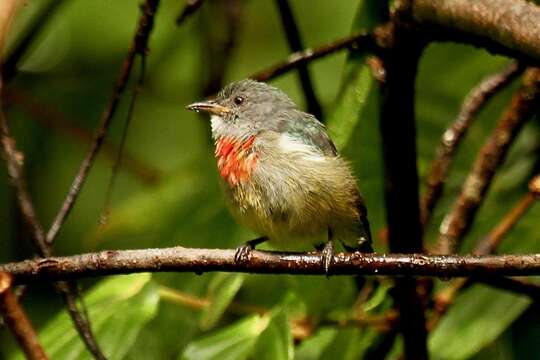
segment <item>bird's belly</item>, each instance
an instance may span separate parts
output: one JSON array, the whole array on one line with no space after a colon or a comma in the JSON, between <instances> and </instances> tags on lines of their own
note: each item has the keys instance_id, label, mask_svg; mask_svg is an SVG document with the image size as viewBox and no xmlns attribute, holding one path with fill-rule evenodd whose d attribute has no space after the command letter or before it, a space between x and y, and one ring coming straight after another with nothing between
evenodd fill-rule
<instances>
[{"instance_id":1,"label":"bird's belly","mask_svg":"<svg viewBox=\"0 0 540 360\"><path fill-rule=\"evenodd\" d=\"M231 204L231 209L236 218L242 223L261 235L268 236L271 242L281 249L294 249L311 245L316 245L327 241L329 227L335 232L346 233L341 229L356 228L358 215L355 205L356 183L342 180L348 178L342 174L327 174L319 169L316 174L312 175L293 163L288 166L276 167L256 171L251 179L234 187L228 187L227 193Z\"/></svg>"}]
</instances>

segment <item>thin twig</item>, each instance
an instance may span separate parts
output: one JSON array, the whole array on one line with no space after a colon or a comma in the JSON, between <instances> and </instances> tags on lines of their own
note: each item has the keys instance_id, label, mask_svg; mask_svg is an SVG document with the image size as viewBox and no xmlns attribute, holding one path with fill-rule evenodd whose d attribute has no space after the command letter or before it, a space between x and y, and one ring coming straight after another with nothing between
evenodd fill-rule
<instances>
[{"instance_id":1,"label":"thin twig","mask_svg":"<svg viewBox=\"0 0 540 360\"><path fill-rule=\"evenodd\" d=\"M17 297L13 292L11 288L12 279L10 275L0 271L0 313L3 317L4 321L12 332L19 345L28 359L37 360L46 360L48 358L39 342L37 335L30 321L18 301Z\"/></svg>"},{"instance_id":2,"label":"thin twig","mask_svg":"<svg viewBox=\"0 0 540 360\"><path fill-rule=\"evenodd\" d=\"M24 91L12 85L3 95L7 105L16 105L18 109L27 113L30 117L41 125L58 131L69 139L75 140L82 145L90 145L93 140L93 135L89 130L77 126L78 121L70 118L65 114L33 97ZM139 159L124 149L122 159L122 168L129 172L138 180L147 185L154 185L158 184L163 176L160 171L151 164L143 161ZM102 146L104 154L112 161L116 159L119 149L116 145L107 139L105 139Z\"/></svg>"},{"instance_id":3,"label":"thin twig","mask_svg":"<svg viewBox=\"0 0 540 360\"><path fill-rule=\"evenodd\" d=\"M253 251L250 260L240 264L234 260L235 249L203 249L174 247L172 248L129 250L112 250L65 257L56 257L28 260L0 265L0 271L11 273L16 284L119 274L146 272L188 272L201 273L214 271L271 274L299 274L326 275L319 253L292 253ZM540 275L540 254L486 256L468 255L464 256L450 255L398 254L339 253L333 259L332 275L378 275L403 276L466 277L525 276Z\"/></svg>"},{"instance_id":4,"label":"thin twig","mask_svg":"<svg viewBox=\"0 0 540 360\"><path fill-rule=\"evenodd\" d=\"M452 253L458 246L470 227L493 179L497 170L503 162L510 147L518 133L528 119L535 113L538 108L540 97L540 68L528 68L523 75L523 82L520 88L514 95L509 106L500 119L496 127L484 144L477 157L470 173L465 181L460 194L449 213L445 217L440 227L439 248L442 253Z\"/></svg>"},{"instance_id":5,"label":"thin twig","mask_svg":"<svg viewBox=\"0 0 540 360\"><path fill-rule=\"evenodd\" d=\"M187 0L185 5L181 12L178 16L176 20L176 25L181 25L186 19L192 15L200 8L204 1L205 0Z\"/></svg>"},{"instance_id":6,"label":"thin twig","mask_svg":"<svg viewBox=\"0 0 540 360\"><path fill-rule=\"evenodd\" d=\"M421 206L422 222L424 226L428 223L435 207L443 192L445 182L457 150L472 123L488 101L503 88L514 80L523 69L517 61L512 61L503 71L489 76L484 79L475 87L471 90L464 100L459 113L451 125L444 133L440 143L437 148L435 158L432 163L426 179L427 187L426 192L421 201Z\"/></svg>"},{"instance_id":7,"label":"thin twig","mask_svg":"<svg viewBox=\"0 0 540 360\"><path fill-rule=\"evenodd\" d=\"M113 166L106 192L103 210L101 214L100 221L101 224L106 224L108 221L112 196L117 177L122 161L122 159L129 128L131 124L136 102L143 85L146 71L146 61L144 56L141 56L139 75L136 85L134 86L125 122L122 131L120 143Z\"/></svg>"},{"instance_id":8,"label":"thin twig","mask_svg":"<svg viewBox=\"0 0 540 360\"><path fill-rule=\"evenodd\" d=\"M282 24L286 35L290 50L294 52L299 52L305 49L304 48L299 31L290 6L288 0L276 0L278 6ZM307 63L302 63L297 68L301 84L304 94L307 106L307 110L316 117L322 120L323 116L322 109L315 93L312 80L308 70Z\"/></svg>"},{"instance_id":9,"label":"thin twig","mask_svg":"<svg viewBox=\"0 0 540 360\"><path fill-rule=\"evenodd\" d=\"M27 52L29 48L34 41L36 37L48 23L54 14L65 1L61 0L51 0L41 8L39 14L35 16L33 23L29 27L23 35L18 41L14 48L3 64L1 70L4 83L8 83L17 73L17 67L21 59Z\"/></svg>"},{"instance_id":10,"label":"thin twig","mask_svg":"<svg viewBox=\"0 0 540 360\"><path fill-rule=\"evenodd\" d=\"M121 96L126 87L136 55L146 56L148 41L153 25L155 13L160 0L146 0L141 9L141 15L139 20L134 38L117 79L113 92L105 109L101 116L100 123L92 145L82 162L66 197L46 236L46 242L51 245L70 212L78 196L90 170L90 169L107 133Z\"/></svg>"},{"instance_id":11,"label":"thin twig","mask_svg":"<svg viewBox=\"0 0 540 360\"><path fill-rule=\"evenodd\" d=\"M341 50L348 49L365 49L366 52L372 52L377 50L378 46L375 37L376 32L371 32L367 33L364 32L352 35L334 41L313 49L307 49L290 54L287 59L257 73L253 74L250 78L260 81L268 81L286 73L302 65L321 58Z\"/></svg>"}]
</instances>

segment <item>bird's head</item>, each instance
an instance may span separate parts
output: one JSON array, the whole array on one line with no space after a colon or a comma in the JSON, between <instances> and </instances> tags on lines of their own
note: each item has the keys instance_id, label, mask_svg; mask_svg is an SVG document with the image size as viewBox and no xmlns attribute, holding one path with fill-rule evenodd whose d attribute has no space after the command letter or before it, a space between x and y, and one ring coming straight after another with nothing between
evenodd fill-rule
<instances>
[{"instance_id":1,"label":"bird's head","mask_svg":"<svg viewBox=\"0 0 540 360\"><path fill-rule=\"evenodd\" d=\"M297 108L292 101L284 92L268 84L251 80L242 80L228 85L220 91L214 99L206 101L194 103L188 106L189 110L205 112L211 115L212 133L215 140L223 137L244 138L256 135L265 130L279 131L282 123L287 118L286 113Z\"/></svg>"}]
</instances>

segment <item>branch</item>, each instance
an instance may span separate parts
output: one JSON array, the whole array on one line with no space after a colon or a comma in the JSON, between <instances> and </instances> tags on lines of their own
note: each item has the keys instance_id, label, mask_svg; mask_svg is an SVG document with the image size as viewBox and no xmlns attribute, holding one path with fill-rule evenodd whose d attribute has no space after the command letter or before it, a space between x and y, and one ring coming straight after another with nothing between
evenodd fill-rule
<instances>
[{"instance_id":1,"label":"branch","mask_svg":"<svg viewBox=\"0 0 540 360\"><path fill-rule=\"evenodd\" d=\"M385 82L381 85L380 118L380 129L382 138L385 173L385 199L389 246L392 252L418 253L423 252L422 231L420 220L417 162L416 149L415 106L415 83L418 61L424 45L416 39L410 31L400 23L400 11L391 15L394 26L392 28L393 40L389 49L380 55L386 72ZM417 291L416 280L412 278L398 278L396 282L394 298L400 317L399 327L404 339L404 351L406 359L428 359L427 335L425 323L424 304L422 297Z\"/></svg>"},{"instance_id":2,"label":"branch","mask_svg":"<svg viewBox=\"0 0 540 360\"><path fill-rule=\"evenodd\" d=\"M65 257L56 257L28 260L0 265L0 271L10 273L17 284L45 281L65 280L88 277L145 272L193 272L199 274L206 272L234 272L268 274L324 275L325 271L319 253L294 253L253 251L252 258L244 263L239 263L234 260L235 249L205 249L173 247L171 248L131 250L112 250ZM520 276L540 275L540 254L519 255L483 256L471 255L465 256L447 255L401 254L342 253L335 255L331 275L367 275L451 277Z\"/></svg>"},{"instance_id":3,"label":"branch","mask_svg":"<svg viewBox=\"0 0 540 360\"><path fill-rule=\"evenodd\" d=\"M9 82L16 74L18 64L22 58L34 41L36 37L47 24L57 10L65 2L62 0L51 0L41 8L39 14L35 16L34 21L20 38L9 56L3 64L1 68L2 76L5 83Z\"/></svg>"},{"instance_id":4,"label":"branch","mask_svg":"<svg viewBox=\"0 0 540 360\"><path fill-rule=\"evenodd\" d=\"M383 37L375 31L368 33L364 32L342 38L313 49L307 49L290 54L287 59L257 73L254 74L249 78L260 81L268 81L284 74L300 66L321 58L327 55L346 49L364 49L367 51L376 51L378 47L376 38Z\"/></svg>"},{"instance_id":5,"label":"branch","mask_svg":"<svg viewBox=\"0 0 540 360\"><path fill-rule=\"evenodd\" d=\"M516 61L512 61L508 67L501 72L492 75L482 80L481 83L472 89L464 100L459 113L454 121L451 125L444 133L441 141L436 151L435 159L433 161L426 180L427 186L426 192L421 202L422 223L425 225L429 222L434 209L443 192L445 182L457 150L473 121L489 100L499 91L514 80L523 69Z\"/></svg>"},{"instance_id":6,"label":"branch","mask_svg":"<svg viewBox=\"0 0 540 360\"><path fill-rule=\"evenodd\" d=\"M464 33L462 38L466 43L468 38L478 36L483 39L500 44L509 49L514 50L537 60L540 60L540 11L540 7L532 2L524 0L475 0L473 4L468 0L413 0L412 13L414 20L421 24L436 25L450 30ZM491 44L487 44L488 49Z\"/></svg>"},{"instance_id":7,"label":"branch","mask_svg":"<svg viewBox=\"0 0 540 360\"><path fill-rule=\"evenodd\" d=\"M205 0L187 0L186 4L181 12L178 16L176 20L176 25L181 25L186 19L192 15L200 8L204 1Z\"/></svg>"},{"instance_id":8,"label":"branch","mask_svg":"<svg viewBox=\"0 0 540 360\"><path fill-rule=\"evenodd\" d=\"M304 49L298 28L295 21L294 16L290 7L288 0L276 0L277 2L282 23L288 42L290 50L294 52L298 52ZM306 102L308 111L309 112L319 119L323 119L322 109L315 93L310 75L307 67L307 63L302 63L297 68Z\"/></svg>"},{"instance_id":9,"label":"branch","mask_svg":"<svg viewBox=\"0 0 540 360\"><path fill-rule=\"evenodd\" d=\"M468 230L474 219L476 213L495 175L496 171L503 162L512 143L519 131L525 123L535 112L538 108L538 103L540 99L540 68L528 68L524 73L522 86L514 95L509 106L502 116L490 137L486 140L475 161L472 170L465 181L460 194L453 206L451 211L445 218L441 226L439 241L440 250L444 253L452 253Z\"/></svg>"},{"instance_id":10,"label":"branch","mask_svg":"<svg viewBox=\"0 0 540 360\"><path fill-rule=\"evenodd\" d=\"M107 133L121 96L126 88L136 54L144 57L148 50L147 47L149 37L153 26L154 16L160 0L146 0L141 9L141 13L134 38L117 79L113 92L105 109L101 116L100 123L92 145L82 162L66 197L46 236L46 242L51 245L70 212L89 173L90 169Z\"/></svg>"},{"instance_id":11,"label":"branch","mask_svg":"<svg viewBox=\"0 0 540 360\"><path fill-rule=\"evenodd\" d=\"M39 342L35 331L31 323L19 303L16 295L12 292L11 287L12 280L10 275L0 271L0 313L3 317L5 322L10 329L27 358L34 360L46 360L48 358Z\"/></svg>"}]
</instances>

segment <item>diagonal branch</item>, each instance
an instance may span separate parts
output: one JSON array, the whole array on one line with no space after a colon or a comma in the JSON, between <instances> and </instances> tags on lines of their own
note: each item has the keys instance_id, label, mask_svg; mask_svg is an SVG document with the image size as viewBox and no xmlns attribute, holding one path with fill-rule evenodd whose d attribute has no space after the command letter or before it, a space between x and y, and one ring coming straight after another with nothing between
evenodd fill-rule
<instances>
[{"instance_id":1,"label":"diagonal branch","mask_svg":"<svg viewBox=\"0 0 540 360\"><path fill-rule=\"evenodd\" d=\"M452 209L445 217L440 227L439 246L443 253L452 253L458 246L470 227L498 168L502 165L509 149L515 138L525 123L535 112L538 108L540 97L540 68L528 68L524 73L522 86L514 95L508 108L503 114L496 127L481 149L474 163L473 167L464 184L458 198L454 203Z\"/></svg>"},{"instance_id":2,"label":"diagonal branch","mask_svg":"<svg viewBox=\"0 0 540 360\"><path fill-rule=\"evenodd\" d=\"M19 303L18 299L11 289L12 279L10 275L0 271L0 313L16 339L27 358L33 360L46 360L48 358L38 340L37 335L31 323L23 309Z\"/></svg>"},{"instance_id":3,"label":"diagonal branch","mask_svg":"<svg viewBox=\"0 0 540 360\"><path fill-rule=\"evenodd\" d=\"M61 5L66 2L63 0L49 0L47 4L42 7L39 14L35 17L34 21L19 40L10 54L2 65L1 70L4 83L8 83L16 74L17 70L17 66L22 58L27 52L29 48L37 36L47 24Z\"/></svg>"},{"instance_id":4,"label":"diagonal branch","mask_svg":"<svg viewBox=\"0 0 540 360\"><path fill-rule=\"evenodd\" d=\"M235 261L235 249L204 249L177 247L171 248L128 250L111 250L72 256L35 259L12 263L0 264L0 271L10 273L17 284L71 279L88 277L145 272L193 272L197 274L207 272L234 272L267 274L326 275L319 252L305 253L296 253L253 251L250 259L241 263ZM467 255L385 254L361 253L337 253L333 260L332 275L422 276L449 277L473 277L478 278L504 276L525 276L540 275L540 254L487 256Z\"/></svg>"},{"instance_id":5,"label":"diagonal branch","mask_svg":"<svg viewBox=\"0 0 540 360\"><path fill-rule=\"evenodd\" d=\"M487 77L479 84L471 90L463 102L459 113L454 121L451 125L444 133L441 141L436 151L435 159L433 161L426 180L427 186L426 192L421 202L422 223L425 225L429 222L433 211L443 192L445 180L446 180L456 152L473 121L489 100L499 91L514 80L523 69L517 62L513 61L503 71Z\"/></svg>"},{"instance_id":6,"label":"diagonal branch","mask_svg":"<svg viewBox=\"0 0 540 360\"><path fill-rule=\"evenodd\" d=\"M291 9L288 0L276 0L284 30L287 38L290 50L294 52L298 52L304 49L298 28ZM307 105L307 110L312 114L319 119L323 119L322 109L315 93L312 80L308 70L307 63L303 63L298 66L297 69Z\"/></svg>"},{"instance_id":7,"label":"diagonal branch","mask_svg":"<svg viewBox=\"0 0 540 360\"><path fill-rule=\"evenodd\" d=\"M120 98L126 87L136 55L146 56L148 40L153 26L155 12L160 0L146 0L141 9L141 14L133 41L129 50L117 79L113 92L105 109L101 116L100 123L95 136L93 143L82 162L67 195L46 236L46 242L51 245L70 212L79 194L91 168L95 158L106 136L113 117L116 111Z\"/></svg>"},{"instance_id":8,"label":"diagonal branch","mask_svg":"<svg viewBox=\"0 0 540 360\"><path fill-rule=\"evenodd\" d=\"M331 42L313 49L307 49L290 54L287 59L276 64L266 69L251 75L250 78L260 81L268 81L273 79L312 61L319 59L335 52L347 49L364 49L368 52L373 52L378 49L377 40L377 32L371 32L367 33L364 32L352 35Z\"/></svg>"}]
</instances>

